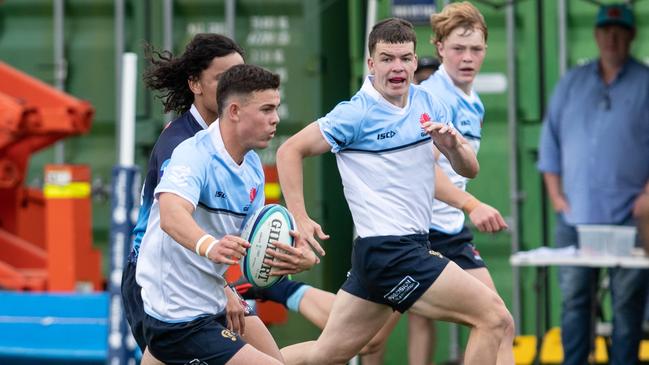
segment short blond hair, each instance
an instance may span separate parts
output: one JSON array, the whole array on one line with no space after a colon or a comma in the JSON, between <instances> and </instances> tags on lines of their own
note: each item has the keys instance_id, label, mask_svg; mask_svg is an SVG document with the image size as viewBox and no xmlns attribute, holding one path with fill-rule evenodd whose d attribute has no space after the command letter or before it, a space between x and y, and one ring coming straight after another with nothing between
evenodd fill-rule
<instances>
[{"instance_id":1,"label":"short blond hair","mask_svg":"<svg viewBox=\"0 0 649 365\"><path fill-rule=\"evenodd\" d=\"M444 7L441 12L432 14L430 18L431 27L434 34L432 41L434 45L438 42L443 42L455 28L461 27L468 31L475 30L482 30L486 43L488 36L487 26L483 16L477 8L466 0L462 2L452 3Z\"/></svg>"}]
</instances>

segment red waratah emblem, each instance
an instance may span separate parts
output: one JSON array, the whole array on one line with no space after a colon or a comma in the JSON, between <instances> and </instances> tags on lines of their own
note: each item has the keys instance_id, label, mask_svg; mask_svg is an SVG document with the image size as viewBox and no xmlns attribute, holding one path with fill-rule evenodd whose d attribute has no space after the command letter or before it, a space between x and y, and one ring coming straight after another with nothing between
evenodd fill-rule
<instances>
[{"instance_id":1,"label":"red waratah emblem","mask_svg":"<svg viewBox=\"0 0 649 365\"><path fill-rule=\"evenodd\" d=\"M252 202L253 201L257 194L257 189L253 187L253 188L250 189L250 202Z\"/></svg>"},{"instance_id":2,"label":"red waratah emblem","mask_svg":"<svg viewBox=\"0 0 649 365\"><path fill-rule=\"evenodd\" d=\"M431 120L430 116L426 113L423 113L420 118L420 123L423 124L426 122L432 121Z\"/></svg>"}]
</instances>

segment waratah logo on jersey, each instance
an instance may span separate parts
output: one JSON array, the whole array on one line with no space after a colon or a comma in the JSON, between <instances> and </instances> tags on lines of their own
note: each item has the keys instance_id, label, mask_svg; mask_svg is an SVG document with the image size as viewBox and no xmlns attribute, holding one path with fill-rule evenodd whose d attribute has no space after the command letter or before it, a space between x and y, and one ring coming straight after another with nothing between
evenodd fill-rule
<instances>
[{"instance_id":1,"label":"waratah logo on jersey","mask_svg":"<svg viewBox=\"0 0 649 365\"><path fill-rule=\"evenodd\" d=\"M250 202L253 202L257 194L257 189L254 187L253 186L250 190L249 196L250 198Z\"/></svg>"},{"instance_id":2,"label":"waratah logo on jersey","mask_svg":"<svg viewBox=\"0 0 649 365\"><path fill-rule=\"evenodd\" d=\"M423 113L420 117L420 121L419 119L420 124L424 124L425 123L431 121L431 120L430 116L426 113Z\"/></svg>"}]
</instances>

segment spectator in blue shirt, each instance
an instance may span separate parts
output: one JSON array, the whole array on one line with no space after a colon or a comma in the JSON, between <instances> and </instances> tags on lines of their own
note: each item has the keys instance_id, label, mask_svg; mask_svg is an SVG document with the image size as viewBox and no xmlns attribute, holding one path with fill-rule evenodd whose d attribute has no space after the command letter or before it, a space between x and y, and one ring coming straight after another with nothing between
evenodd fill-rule
<instances>
[{"instance_id":1,"label":"spectator in blue shirt","mask_svg":"<svg viewBox=\"0 0 649 365\"><path fill-rule=\"evenodd\" d=\"M634 225L647 208L649 199L649 68L630 56L630 46L636 34L633 13L627 5L614 4L599 7L594 34L599 51L599 59L575 68L563 77L556 88L548 109L541 135L539 169L543 174L547 190L556 214L555 240L558 246L577 245L576 224L591 224ZM613 328L610 361L611 365L634 364L638 361L638 350L642 332L641 320L646 298L648 270L615 268L609 270L613 309ZM586 364L591 344L590 311L597 271L589 268L563 267L559 272L562 305L561 328L565 365Z\"/></svg>"}]
</instances>

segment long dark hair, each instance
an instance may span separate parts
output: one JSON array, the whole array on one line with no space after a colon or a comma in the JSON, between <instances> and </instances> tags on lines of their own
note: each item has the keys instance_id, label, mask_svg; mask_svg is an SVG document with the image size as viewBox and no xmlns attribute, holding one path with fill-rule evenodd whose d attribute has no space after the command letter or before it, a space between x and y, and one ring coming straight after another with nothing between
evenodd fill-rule
<instances>
[{"instance_id":1,"label":"long dark hair","mask_svg":"<svg viewBox=\"0 0 649 365\"><path fill-rule=\"evenodd\" d=\"M188 80L194 80L199 78L202 71L208 68L215 57L223 57L236 52L244 57L244 50L231 39L223 35L210 33L201 33L196 35L186 47L184 53L177 58L168 50L159 51L150 45L145 45L145 56L150 63L150 67L145 72L143 78L147 87L160 93L156 96L163 102L165 112L173 111L180 114L189 110L194 100L194 96L188 85Z\"/></svg>"}]
</instances>

